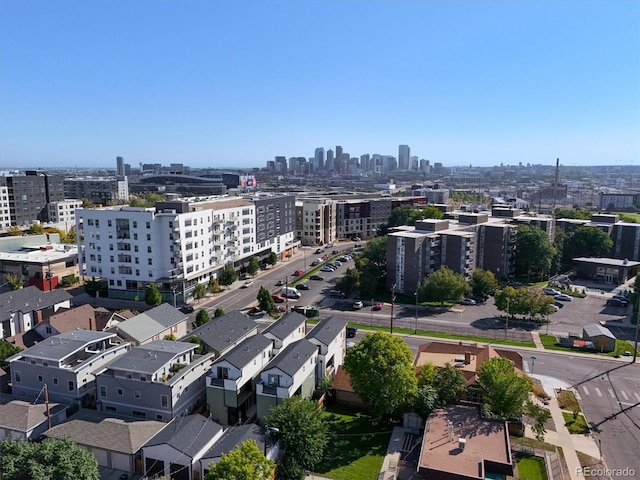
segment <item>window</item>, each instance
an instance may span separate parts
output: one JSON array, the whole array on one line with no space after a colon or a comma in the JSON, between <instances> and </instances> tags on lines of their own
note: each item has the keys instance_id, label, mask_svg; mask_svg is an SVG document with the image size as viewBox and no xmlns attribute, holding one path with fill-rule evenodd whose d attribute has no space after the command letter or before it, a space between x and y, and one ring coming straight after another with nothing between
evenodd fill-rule
<instances>
[{"instance_id":1,"label":"window","mask_svg":"<svg viewBox=\"0 0 640 480\"><path fill-rule=\"evenodd\" d=\"M69 391L73 391L74 389L74 382L72 381L68 381L68 389Z\"/></svg>"},{"instance_id":2,"label":"window","mask_svg":"<svg viewBox=\"0 0 640 480\"><path fill-rule=\"evenodd\" d=\"M137 221L133 221L133 228L137 228Z\"/></svg>"},{"instance_id":3,"label":"window","mask_svg":"<svg viewBox=\"0 0 640 480\"><path fill-rule=\"evenodd\" d=\"M146 228L149 229L150 229L150 222L146 222Z\"/></svg>"},{"instance_id":4,"label":"window","mask_svg":"<svg viewBox=\"0 0 640 480\"><path fill-rule=\"evenodd\" d=\"M48 334L52 334L52 330L51 326L46 326L45 328L45 332Z\"/></svg>"},{"instance_id":5,"label":"window","mask_svg":"<svg viewBox=\"0 0 640 480\"><path fill-rule=\"evenodd\" d=\"M141 394L140 391L136 390L135 392L134 390L134 396L136 399L140 399L141 398Z\"/></svg>"},{"instance_id":6,"label":"window","mask_svg":"<svg viewBox=\"0 0 640 480\"><path fill-rule=\"evenodd\" d=\"M113 244L109 244L109 250L112 251L113 251Z\"/></svg>"},{"instance_id":7,"label":"window","mask_svg":"<svg viewBox=\"0 0 640 480\"><path fill-rule=\"evenodd\" d=\"M108 227L112 227L112 220L108 220ZM60 207L61 209L63 208L61 207Z\"/></svg>"},{"instance_id":8,"label":"window","mask_svg":"<svg viewBox=\"0 0 640 480\"><path fill-rule=\"evenodd\" d=\"M142 375L141 374L140 379L141 381L146 382L146 376Z\"/></svg>"},{"instance_id":9,"label":"window","mask_svg":"<svg viewBox=\"0 0 640 480\"><path fill-rule=\"evenodd\" d=\"M107 397L107 387L103 385L101 385L100 388L100 397Z\"/></svg>"},{"instance_id":10,"label":"window","mask_svg":"<svg viewBox=\"0 0 640 480\"><path fill-rule=\"evenodd\" d=\"M152 253L152 247L150 246L147 247L147 252L150 253Z\"/></svg>"},{"instance_id":11,"label":"window","mask_svg":"<svg viewBox=\"0 0 640 480\"><path fill-rule=\"evenodd\" d=\"M161 395L161 406L163 407L167 407L168 405L168 396L166 395Z\"/></svg>"},{"instance_id":12,"label":"window","mask_svg":"<svg viewBox=\"0 0 640 480\"><path fill-rule=\"evenodd\" d=\"M54 377L53 379L53 383L54 385L58 385L58 378Z\"/></svg>"},{"instance_id":13,"label":"window","mask_svg":"<svg viewBox=\"0 0 640 480\"><path fill-rule=\"evenodd\" d=\"M118 396L123 396L123 390L122 388L118 388L117 391Z\"/></svg>"},{"instance_id":14,"label":"window","mask_svg":"<svg viewBox=\"0 0 640 480\"><path fill-rule=\"evenodd\" d=\"M38 382L42 383L43 382L43 378L42 375L38 375Z\"/></svg>"},{"instance_id":15,"label":"window","mask_svg":"<svg viewBox=\"0 0 640 480\"><path fill-rule=\"evenodd\" d=\"M136 240L138 240L138 234L136 233L133 234L133 239Z\"/></svg>"},{"instance_id":16,"label":"window","mask_svg":"<svg viewBox=\"0 0 640 480\"><path fill-rule=\"evenodd\" d=\"M117 409L115 407L111 406L106 406L104 411L116 413L117 411Z\"/></svg>"},{"instance_id":17,"label":"window","mask_svg":"<svg viewBox=\"0 0 640 480\"><path fill-rule=\"evenodd\" d=\"M15 375L16 382L21 382L21 373L17 371L16 370Z\"/></svg>"},{"instance_id":18,"label":"window","mask_svg":"<svg viewBox=\"0 0 640 480\"><path fill-rule=\"evenodd\" d=\"M158 414L156 416L156 420L162 422L163 420L163 416Z\"/></svg>"},{"instance_id":19,"label":"window","mask_svg":"<svg viewBox=\"0 0 640 480\"><path fill-rule=\"evenodd\" d=\"M147 241L150 241L151 239L151 234L147 234L146 238L147 236Z\"/></svg>"}]
</instances>

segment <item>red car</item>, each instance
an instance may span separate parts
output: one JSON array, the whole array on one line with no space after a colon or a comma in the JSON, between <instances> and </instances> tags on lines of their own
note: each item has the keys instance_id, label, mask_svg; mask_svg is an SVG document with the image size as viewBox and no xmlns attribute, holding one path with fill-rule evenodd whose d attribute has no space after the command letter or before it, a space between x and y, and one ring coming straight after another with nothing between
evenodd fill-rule
<instances>
[{"instance_id":1,"label":"red car","mask_svg":"<svg viewBox=\"0 0 640 480\"><path fill-rule=\"evenodd\" d=\"M275 303L281 303L285 302L285 299L281 296L274 294L271 296Z\"/></svg>"},{"instance_id":2,"label":"red car","mask_svg":"<svg viewBox=\"0 0 640 480\"><path fill-rule=\"evenodd\" d=\"M375 302L372 307L372 310L377 311L382 310L382 309L384 305L382 302Z\"/></svg>"},{"instance_id":3,"label":"red car","mask_svg":"<svg viewBox=\"0 0 640 480\"><path fill-rule=\"evenodd\" d=\"M304 274L304 270L296 270L293 274L293 276L299 276Z\"/></svg>"}]
</instances>

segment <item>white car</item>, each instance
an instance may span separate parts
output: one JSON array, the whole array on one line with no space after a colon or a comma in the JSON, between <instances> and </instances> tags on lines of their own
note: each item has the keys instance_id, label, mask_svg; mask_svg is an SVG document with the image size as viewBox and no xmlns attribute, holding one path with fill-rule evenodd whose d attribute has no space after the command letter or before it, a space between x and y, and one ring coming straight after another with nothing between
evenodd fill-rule
<instances>
[{"instance_id":1,"label":"white car","mask_svg":"<svg viewBox=\"0 0 640 480\"><path fill-rule=\"evenodd\" d=\"M359 301L355 301L353 305L353 309L359 309L363 308L363 302L358 300Z\"/></svg>"},{"instance_id":2,"label":"white car","mask_svg":"<svg viewBox=\"0 0 640 480\"><path fill-rule=\"evenodd\" d=\"M560 301L565 301L567 302L572 301L572 297L568 295L564 294L556 294L558 295L554 295L554 299Z\"/></svg>"},{"instance_id":3,"label":"white car","mask_svg":"<svg viewBox=\"0 0 640 480\"><path fill-rule=\"evenodd\" d=\"M553 296L562 294L561 293L561 292L549 287L545 287L544 289L543 287L543 292L547 295L553 295Z\"/></svg>"},{"instance_id":4,"label":"white car","mask_svg":"<svg viewBox=\"0 0 640 480\"><path fill-rule=\"evenodd\" d=\"M475 305L476 303L476 301L470 298L465 298L459 302L461 303L459 304L466 305Z\"/></svg>"},{"instance_id":5,"label":"white car","mask_svg":"<svg viewBox=\"0 0 640 480\"><path fill-rule=\"evenodd\" d=\"M243 283L242 288L247 288L253 285L254 282L252 280L248 280Z\"/></svg>"}]
</instances>

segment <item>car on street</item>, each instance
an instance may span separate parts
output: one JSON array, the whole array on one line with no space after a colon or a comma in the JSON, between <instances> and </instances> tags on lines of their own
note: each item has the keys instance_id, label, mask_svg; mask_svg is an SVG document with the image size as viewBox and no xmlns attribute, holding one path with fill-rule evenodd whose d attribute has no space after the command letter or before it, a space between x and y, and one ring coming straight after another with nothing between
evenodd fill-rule
<instances>
[{"instance_id":1,"label":"car on street","mask_svg":"<svg viewBox=\"0 0 640 480\"><path fill-rule=\"evenodd\" d=\"M275 286L281 286L285 285L285 281L283 280L278 280L275 284Z\"/></svg>"},{"instance_id":2,"label":"car on street","mask_svg":"<svg viewBox=\"0 0 640 480\"><path fill-rule=\"evenodd\" d=\"M554 300L562 301L567 302L572 301L572 297L566 294L557 294L559 295L554 295Z\"/></svg>"},{"instance_id":3,"label":"car on street","mask_svg":"<svg viewBox=\"0 0 640 480\"><path fill-rule=\"evenodd\" d=\"M629 303L616 298L611 298L607 300L606 305L611 306L627 306L628 304Z\"/></svg>"},{"instance_id":4,"label":"car on street","mask_svg":"<svg viewBox=\"0 0 640 480\"><path fill-rule=\"evenodd\" d=\"M322 260L318 259L317 259L312 262L311 261L311 266L316 266L322 263Z\"/></svg>"},{"instance_id":5,"label":"car on street","mask_svg":"<svg viewBox=\"0 0 640 480\"><path fill-rule=\"evenodd\" d=\"M470 298L465 298L459 302L462 305L475 305L476 303L476 301L474 299Z\"/></svg>"},{"instance_id":6,"label":"car on street","mask_svg":"<svg viewBox=\"0 0 640 480\"><path fill-rule=\"evenodd\" d=\"M324 277L320 275L314 274L309 277L310 280L315 280L320 281L324 280Z\"/></svg>"},{"instance_id":7,"label":"car on street","mask_svg":"<svg viewBox=\"0 0 640 480\"><path fill-rule=\"evenodd\" d=\"M348 338L354 338L357 332L357 327L349 326L347 326L346 329L346 337Z\"/></svg>"},{"instance_id":8,"label":"car on street","mask_svg":"<svg viewBox=\"0 0 640 480\"><path fill-rule=\"evenodd\" d=\"M305 283L301 283L296 286L296 288L299 290L308 290L311 288Z\"/></svg>"},{"instance_id":9,"label":"car on street","mask_svg":"<svg viewBox=\"0 0 640 480\"><path fill-rule=\"evenodd\" d=\"M253 285L253 280L248 280L243 283L242 288L247 288Z\"/></svg>"},{"instance_id":10,"label":"car on street","mask_svg":"<svg viewBox=\"0 0 640 480\"><path fill-rule=\"evenodd\" d=\"M274 294L273 293L272 298L275 303L281 303L285 302L285 298L276 294Z\"/></svg>"},{"instance_id":11,"label":"car on street","mask_svg":"<svg viewBox=\"0 0 640 480\"><path fill-rule=\"evenodd\" d=\"M323 248L328 249L333 248L334 246L334 244L333 243L329 243Z\"/></svg>"},{"instance_id":12,"label":"car on street","mask_svg":"<svg viewBox=\"0 0 640 480\"><path fill-rule=\"evenodd\" d=\"M322 248L318 248L317 250L316 248L315 254L321 254L323 253L323 249Z\"/></svg>"},{"instance_id":13,"label":"car on street","mask_svg":"<svg viewBox=\"0 0 640 480\"><path fill-rule=\"evenodd\" d=\"M547 295L553 295L553 296L562 294L561 293L561 292L549 287L545 287L544 289L543 287L543 292Z\"/></svg>"},{"instance_id":14,"label":"car on street","mask_svg":"<svg viewBox=\"0 0 640 480\"><path fill-rule=\"evenodd\" d=\"M357 242L361 241L361 238L358 236L356 236L352 238L352 241Z\"/></svg>"},{"instance_id":15,"label":"car on street","mask_svg":"<svg viewBox=\"0 0 640 480\"><path fill-rule=\"evenodd\" d=\"M353 303L353 309L360 309L364 306L362 301L358 300Z\"/></svg>"},{"instance_id":16,"label":"car on street","mask_svg":"<svg viewBox=\"0 0 640 480\"><path fill-rule=\"evenodd\" d=\"M194 311L194 307L190 305L184 305L179 308L180 312L184 313L185 314L193 313Z\"/></svg>"},{"instance_id":17,"label":"car on street","mask_svg":"<svg viewBox=\"0 0 640 480\"><path fill-rule=\"evenodd\" d=\"M329 295L332 298L346 298L346 293L340 290L332 289L334 290L330 290Z\"/></svg>"},{"instance_id":18,"label":"car on street","mask_svg":"<svg viewBox=\"0 0 640 480\"><path fill-rule=\"evenodd\" d=\"M345 256L342 256L338 258L337 261L344 262L346 262L350 259Z\"/></svg>"},{"instance_id":19,"label":"car on street","mask_svg":"<svg viewBox=\"0 0 640 480\"><path fill-rule=\"evenodd\" d=\"M384 303L382 302L375 302L372 307L373 312L374 311L379 311L383 309Z\"/></svg>"},{"instance_id":20,"label":"car on street","mask_svg":"<svg viewBox=\"0 0 640 480\"><path fill-rule=\"evenodd\" d=\"M299 269L297 270L293 273L293 276L299 276L304 274L304 270Z\"/></svg>"}]
</instances>

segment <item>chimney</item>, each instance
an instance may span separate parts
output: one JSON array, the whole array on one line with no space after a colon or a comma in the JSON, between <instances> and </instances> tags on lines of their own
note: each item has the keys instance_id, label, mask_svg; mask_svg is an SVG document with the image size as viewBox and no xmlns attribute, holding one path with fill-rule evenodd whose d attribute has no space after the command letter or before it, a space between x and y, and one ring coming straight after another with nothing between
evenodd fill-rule
<instances>
[{"instance_id":1,"label":"chimney","mask_svg":"<svg viewBox=\"0 0 640 480\"><path fill-rule=\"evenodd\" d=\"M467 351L464 352L464 361L465 365L469 365L471 361L471 352L467 350Z\"/></svg>"}]
</instances>

